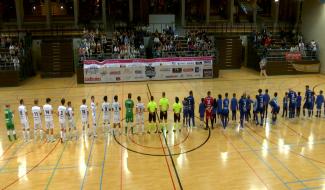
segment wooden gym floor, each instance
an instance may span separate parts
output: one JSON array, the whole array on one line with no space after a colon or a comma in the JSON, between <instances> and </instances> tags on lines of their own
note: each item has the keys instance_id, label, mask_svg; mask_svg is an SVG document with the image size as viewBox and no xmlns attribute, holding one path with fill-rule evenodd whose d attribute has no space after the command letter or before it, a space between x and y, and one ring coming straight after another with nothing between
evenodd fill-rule
<instances>
[{"instance_id":1,"label":"wooden gym floor","mask_svg":"<svg viewBox=\"0 0 325 190\"><path fill-rule=\"evenodd\" d=\"M46 97L51 97L56 111L60 98L64 97L72 102L75 108L76 120L80 132L79 106L82 98L86 98L89 104L91 94L97 97L96 101L100 104L103 96L108 95L110 101L115 94L119 95L121 104L126 99L127 93L132 92L134 101L139 94L147 104L149 90L158 100L161 96L161 92L165 91L172 104L175 96L182 98L187 95L189 90L193 90L197 104L209 89L214 97L220 93L237 93L237 97L245 91L252 96L256 94L258 88L269 89L271 95L276 91L280 94L280 101L284 92L290 88L303 92L306 83L315 88L316 93L321 89L325 90L325 77L321 75L287 76L270 77L266 79L259 79L258 73L243 69L236 71L222 71L220 78L211 80L196 80L141 82L109 84L77 85L75 78L49 79L31 78L19 87L0 89L0 104L1 108L0 131L0 189L70 189L148 189L152 190L161 189L171 190L176 189L194 190L223 189L248 189L252 190L269 189L325 189L325 122L324 117L311 119L303 118L290 120L280 118L276 126L269 125L269 119L263 129L250 123L246 124L246 128L242 132L238 132L238 123L231 122L228 129L224 132L220 127L219 121L216 129L209 131L198 128L184 130L180 133L168 133L166 137L155 134L150 135L106 136L102 133L102 127L98 129L99 137L95 140L91 138L81 138L77 141L70 141L61 145L58 140L54 143L33 142L27 143L22 142L20 125L16 114L15 125L19 138L18 142L10 143L7 139L4 122L3 108L5 103L10 103L17 113L18 99L24 98L29 112L34 98L39 98L42 105ZM55 134L59 135L58 120L55 116ZM169 111L169 126L172 121L172 115ZM34 126L30 115L30 126ZM101 114L97 122L101 123Z\"/></svg>"}]
</instances>

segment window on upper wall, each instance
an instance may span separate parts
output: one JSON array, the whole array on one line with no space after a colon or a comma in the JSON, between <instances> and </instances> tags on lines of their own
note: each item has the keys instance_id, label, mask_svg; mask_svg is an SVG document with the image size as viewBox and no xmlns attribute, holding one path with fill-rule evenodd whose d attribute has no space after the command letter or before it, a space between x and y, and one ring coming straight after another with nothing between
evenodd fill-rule
<instances>
[{"instance_id":1,"label":"window on upper wall","mask_svg":"<svg viewBox=\"0 0 325 190\"><path fill-rule=\"evenodd\" d=\"M210 1L210 15L212 18L216 18L217 20L228 19L228 10L229 12L228 3L229 5L228 0L214 0ZM211 20L211 18L209 19Z\"/></svg>"},{"instance_id":2,"label":"window on upper wall","mask_svg":"<svg viewBox=\"0 0 325 190\"><path fill-rule=\"evenodd\" d=\"M86 24L90 23L91 20L101 20L102 18L102 0L79 0L79 19L81 23Z\"/></svg>"},{"instance_id":3,"label":"window on upper wall","mask_svg":"<svg viewBox=\"0 0 325 190\"><path fill-rule=\"evenodd\" d=\"M0 19L3 18L1 19L5 22L11 22L16 20L16 10L15 1L13 0L1 0L0 3Z\"/></svg>"},{"instance_id":4,"label":"window on upper wall","mask_svg":"<svg viewBox=\"0 0 325 190\"><path fill-rule=\"evenodd\" d=\"M24 16L24 17L28 19L30 17L45 17L47 14L47 7L45 7L45 3L44 0L23 0Z\"/></svg>"},{"instance_id":5,"label":"window on upper wall","mask_svg":"<svg viewBox=\"0 0 325 190\"><path fill-rule=\"evenodd\" d=\"M51 0L51 10L52 16L61 16L70 17L74 16L74 13L73 0Z\"/></svg>"},{"instance_id":6,"label":"window on upper wall","mask_svg":"<svg viewBox=\"0 0 325 190\"><path fill-rule=\"evenodd\" d=\"M271 10L272 4L272 0L257 0L257 5L258 5L260 9L258 11L258 15L264 17L271 17Z\"/></svg>"},{"instance_id":7,"label":"window on upper wall","mask_svg":"<svg viewBox=\"0 0 325 190\"><path fill-rule=\"evenodd\" d=\"M199 23L203 21L205 21L206 13L205 15L206 7L205 9L206 3L206 1L202 0L186 0L185 3L185 16L188 24L189 23Z\"/></svg>"}]
</instances>

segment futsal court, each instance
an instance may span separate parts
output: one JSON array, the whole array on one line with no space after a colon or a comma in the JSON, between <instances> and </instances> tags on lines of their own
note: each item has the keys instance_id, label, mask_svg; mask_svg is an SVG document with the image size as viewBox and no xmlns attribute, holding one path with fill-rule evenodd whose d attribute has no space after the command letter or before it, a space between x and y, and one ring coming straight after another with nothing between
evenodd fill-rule
<instances>
[{"instance_id":1,"label":"futsal court","mask_svg":"<svg viewBox=\"0 0 325 190\"><path fill-rule=\"evenodd\" d=\"M149 96L153 95L157 102L161 97L161 93L164 91L172 104L176 95L181 99L187 96L189 91L193 90L197 108L201 97L205 97L207 91L211 91L213 97L228 92L229 94L236 93L238 98L244 91L252 96L256 95L259 88L268 89L272 98L274 92L278 92L281 101L285 91L291 88L297 91L304 92L305 85L309 85L317 92L325 87L325 77L321 75L279 76L260 80L257 73L243 69L234 71L222 71L219 79L208 79L168 81L156 81L83 85L76 84L75 78L48 79L32 78L19 87L5 88L0 89L1 96L0 103L2 116L5 103L10 103L12 108L15 112L15 125L18 136L18 141L12 143L8 141L5 128L4 117L0 121L0 189L9 189L126 189L130 190L141 189L182 189L191 190L204 189L247 189L251 190L270 189L325 189L325 126L324 115L320 118L309 118L284 119L280 117L276 125L271 125L269 117L264 127L256 126L253 122L245 123L245 130L238 130L239 116L236 123L231 121L225 132L217 119L217 127L213 130L205 130L201 127L191 128L183 128L182 132L159 134L112 135L103 133L101 125L101 113L98 109L98 138L80 135L77 141L71 141L61 144L59 140L59 131L57 115L55 119L55 134L57 139L54 143L36 142L23 143L21 136L21 128L17 114L19 99L23 98L29 112L36 97L43 106L46 97L51 97L53 107L56 112L61 97L72 102L79 133L81 134L79 107L83 98L90 102L90 96L94 95L98 104L102 104L102 97L106 94L111 102L114 95L118 95L122 106L121 117L125 116L124 103L128 93L132 93L134 101L137 96L141 96L144 103L148 102ZM168 123L169 129L173 123L172 112L170 109L168 117ZM29 115L29 124L33 126L31 115ZM196 126L200 120L196 117Z\"/></svg>"}]
</instances>

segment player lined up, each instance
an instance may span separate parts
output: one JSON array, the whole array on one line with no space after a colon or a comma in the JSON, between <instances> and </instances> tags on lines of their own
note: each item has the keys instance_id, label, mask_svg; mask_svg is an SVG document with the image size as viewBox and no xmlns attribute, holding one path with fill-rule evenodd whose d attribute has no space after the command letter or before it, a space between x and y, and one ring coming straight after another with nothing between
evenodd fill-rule
<instances>
[{"instance_id":1,"label":"player lined up","mask_svg":"<svg viewBox=\"0 0 325 190\"><path fill-rule=\"evenodd\" d=\"M230 101L226 92L224 99L220 93L217 99L212 98L210 90L207 93L207 97L202 98L199 106L200 126L203 126L205 116L205 129L208 129L210 124L212 129L219 119L223 130L227 128L229 121L229 112L231 109L232 121L236 122L237 111L239 111L240 119L240 127L243 128L244 122L251 120L251 110L253 110L253 121L258 125L263 126L264 122L268 112L268 104L271 108L272 122L275 123L280 109L277 92L271 99L266 88L264 95L260 88L254 100L244 93L238 101L235 93ZM134 115L133 111L135 107L136 123L137 132L145 133L144 120L144 113L147 109L149 118L149 125L147 129L147 133L155 132L158 133L164 132L168 133L167 124L170 103L164 91L158 105L152 95L146 108L139 95L135 106L131 92L128 97L125 103L125 135L129 132L134 133ZM37 99L34 100L34 104L31 109L34 122L34 140L38 139L43 140L42 113L44 117L46 132L46 138L47 142L55 142L53 131L54 126L53 115L53 109L50 98L46 98L46 104L41 108ZM121 128L121 117L120 119L121 106L118 100L118 96L114 96L113 104L108 103L108 97L104 95L101 107L103 121L103 130L107 133L122 133ZM174 122L173 131L181 130L180 122L181 120L181 112L183 112L183 126L194 127L195 123L194 113L195 107L195 103L192 90L189 94L181 103L178 97L175 97L175 102L172 106L172 110L174 114ZM68 139L78 139L78 133L74 117L74 111L70 102L65 106L66 100L63 98L57 112L60 128L60 139L62 143ZM89 111L86 102L84 98L80 107L80 111L82 130L84 136L87 131L88 136L97 137L97 104L93 95L90 103L92 123L92 131L90 131L89 119ZM290 90L284 94L283 102L282 117L287 117L289 111L289 118L300 117L302 101L301 93ZM304 116L312 117L315 104L316 104L316 117L320 117L323 105L324 103L324 115L325 109L323 90L315 98L315 94L307 85L304 99L304 103L302 107ZM23 138L26 143L30 140L30 130L28 118L28 112L22 98L18 109L20 121L22 128ZM12 140L11 135L16 139L16 133L14 128L13 119L14 113L10 110L10 105L6 105L5 114L9 140ZM159 125L158 127L156 118L159 107ZM113 129L111 126L111 113L113 113ZM69 134L67 138L67 125Z\"/></svg>"}]
</instances>

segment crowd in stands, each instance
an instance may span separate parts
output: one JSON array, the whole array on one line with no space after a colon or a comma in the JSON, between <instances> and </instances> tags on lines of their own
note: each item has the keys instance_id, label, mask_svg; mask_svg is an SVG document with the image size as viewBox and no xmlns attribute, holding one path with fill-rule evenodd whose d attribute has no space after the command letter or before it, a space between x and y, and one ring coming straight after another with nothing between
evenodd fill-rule
<instances>
[{"instance_id":1,"label":"crowd in stands","mask_svg":"<svg viewBox=\"0 0 325 190\"><path fill-rule=\"evenodd\" d=\"M136 58L144 57L145 54L144 37L146 35L146 31L139 29L134 30L130 29L121 29L115 32L114 31L112 40L113 58L119 59L123 59Z\"/></svg>"},{"instance_id":2,"label":"crowd in stands","mask_svg":"<svg viewBox=\"0 0 325 190\"><path fill-rule=\"evenodd\" d=\"M146 57L146 48L144 42L145 37L147 36L149 45L152 49L153 57L161 57L184 56L191 54L194 52L202 52L203 55L207 53L203 53L213 49L213 43L208 37L205 31L190 31L181 40L172 27L168 27L160 32L156 31L152 33L148 32L145 28L122 28L122 27L113 32L111 40L110 42L106 34L100 34L97 32L89 31L85 30L84 35L82 38L79 49L79 54L82 60L90 57L95 58L107 57L114 59L123 59L142 58Z\"/></svg>"},{"instance_id":3,"label":"crowd in stands","mask_svg":"<svg viewBox=\"0 0 325 190\"><path fill-rule=\"evenodd\" d=\"M79 52L80 57L84 58L86 57L90 57L94 55L100 55L102 52L103 54L103 46L104 48L107 44L107 36L104 34L99 34L97 30L96 32L92 31L84 30L84 34L80 43Z\"/></svg>"},{"instance_id":4,"label":"crowd in stands","mask_svg":"<svg viewBox=\"0 0 325 190\"><path fill-rule=\"evenodd\" d=\"M20 66L20 59L23 55L24 57L24 52L23 43L21 42L18 43L13 40L9 37L1 37L0 42L1 40L0 57L0 70L19 70Z\"/></svg>"},{"instance_id":5,"label":"crowd in stands","mask_svg":"<svg viewBox=\"0 0 325 190\"><path fill-rule=\"evenodd\" d=\"M188 50L191 51L208 51L212 49L213 47L212 41L209 39L205 31L191 31L187 34L186 38L187 37Z\"/></svg>"},{"instance_id":6,"label":"crowd in stands","mask_svg":"<svg viewBox=\"0 0 325 190\"><path fill-rule=\"evenodd\" d=\"M267 56L269 51L272 50L278 50L286 52L299 53L301 54L303 58L313 59L317 59L318 43L314 40L307 42L305 41L301 33L297 33L294 31L289 32L285 32L282 30L280 31L279 36L273 36L270 32L263 28L262 32L253 32L252 36L254 44L255 47L258 48L263 49L263 54L262 58Z\"/></svg>"}]
</instances>

